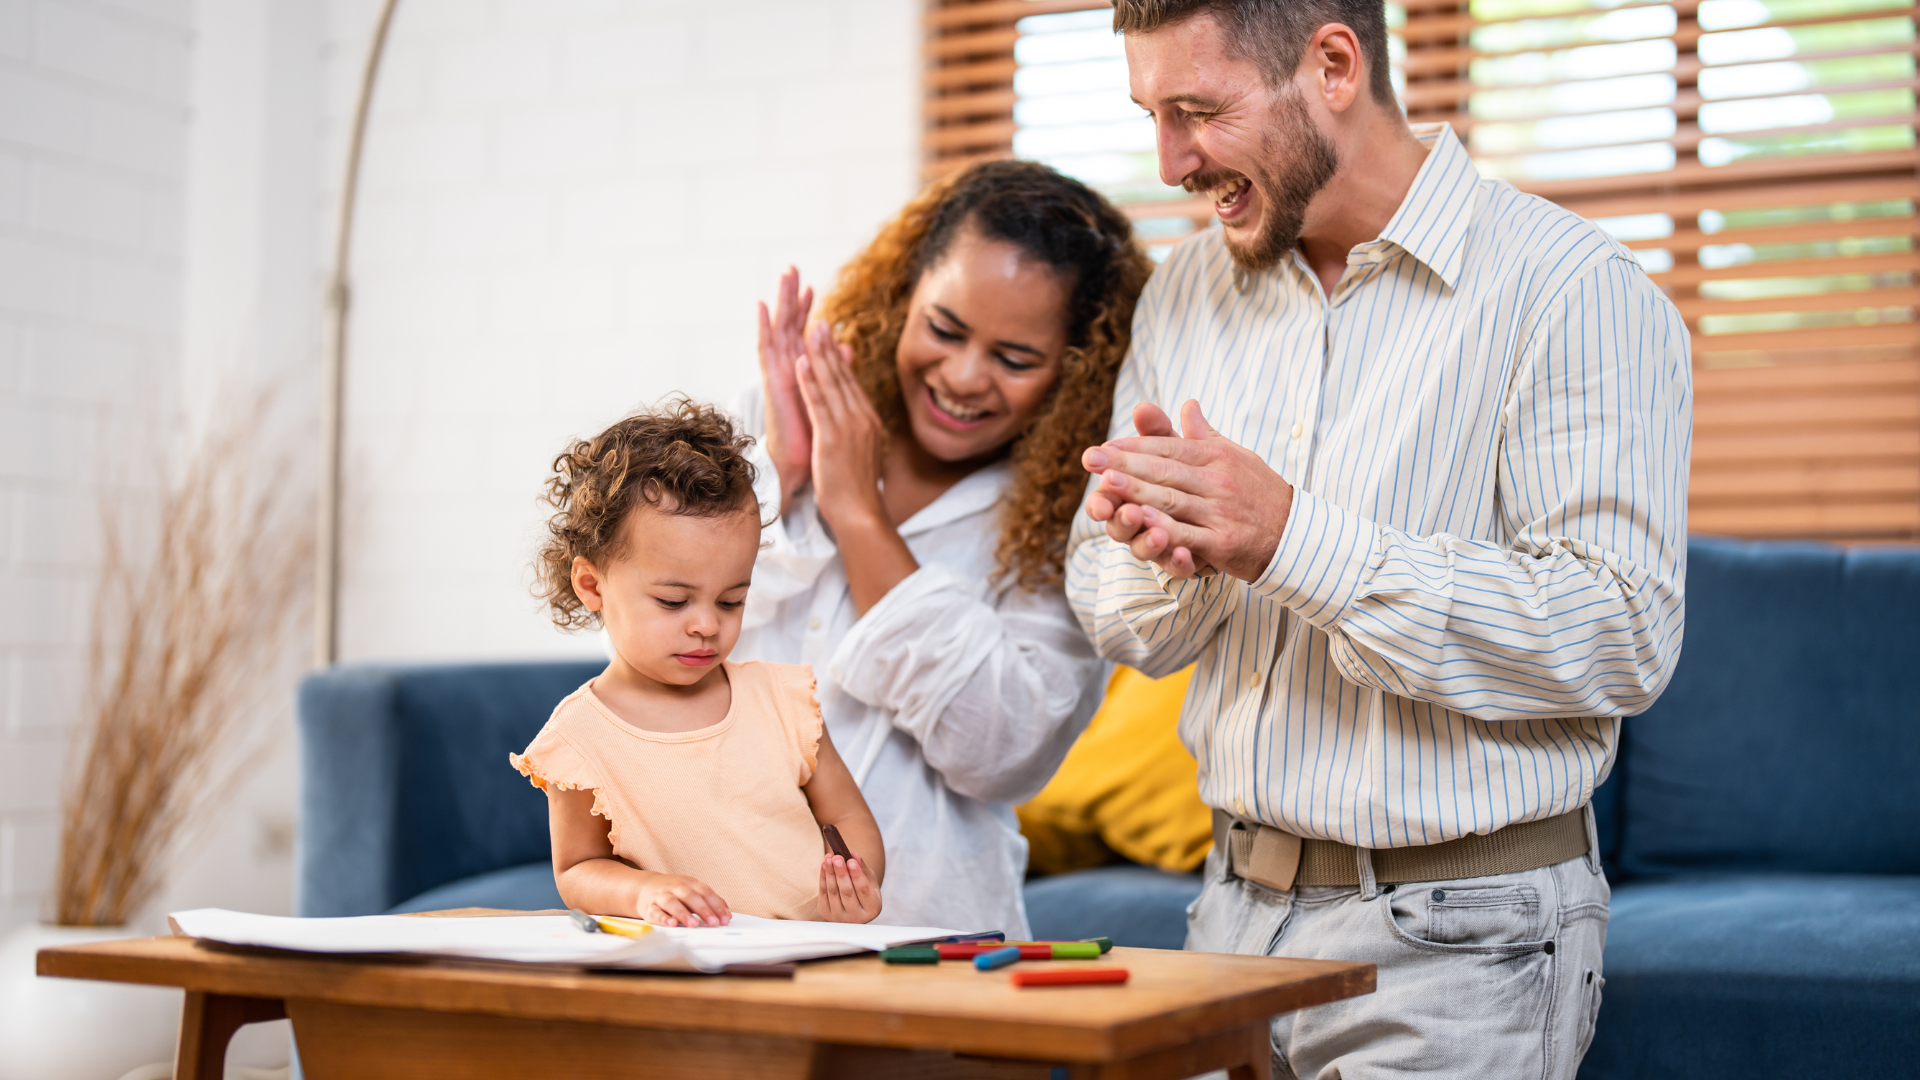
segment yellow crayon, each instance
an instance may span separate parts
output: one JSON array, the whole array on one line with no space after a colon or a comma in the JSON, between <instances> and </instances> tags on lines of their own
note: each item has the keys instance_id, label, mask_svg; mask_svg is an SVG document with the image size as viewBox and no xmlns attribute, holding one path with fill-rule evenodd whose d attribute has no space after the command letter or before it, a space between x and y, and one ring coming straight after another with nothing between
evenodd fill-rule
<instances>
[{"instance_id":1,"label":"yellow crayon","mask_svg":"<svg viewBox=\"0 0 1920 1080\"><path fill-rule=\"evenodd\" d=\"M594 916L596 921L604 932L636 938L653 931L655 927L642 921L612 916Z\"/></svg>"}]
</instances>

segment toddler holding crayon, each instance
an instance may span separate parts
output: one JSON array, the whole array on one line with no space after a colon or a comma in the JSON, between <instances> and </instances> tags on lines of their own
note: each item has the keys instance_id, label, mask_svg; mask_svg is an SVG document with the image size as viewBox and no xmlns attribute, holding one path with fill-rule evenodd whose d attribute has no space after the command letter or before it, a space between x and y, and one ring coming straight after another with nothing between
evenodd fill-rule
<instances>
[{"instance_id":1,"label":"toddler holding crayon","mask_svg":"<svg viewBox=\"0 0 1920 1080\"><path fill-rule=\"evenodd\" d=\"M672 926L723 926L734 911L774 918L869 922L880 913L885 854L875 819L822 723L809 666L730 662L762 532L745 438L718 411L683 400L629 417L589 440L577 441L556 459L545 498L555 508L537 564L540 592L562 628L605 627L615 654L605 670L560 703L533 743L509 762L548 794L555 882L569 907ZM823 850L822 832L846 838L845 855Z\"/></svg>"}]
</instances>

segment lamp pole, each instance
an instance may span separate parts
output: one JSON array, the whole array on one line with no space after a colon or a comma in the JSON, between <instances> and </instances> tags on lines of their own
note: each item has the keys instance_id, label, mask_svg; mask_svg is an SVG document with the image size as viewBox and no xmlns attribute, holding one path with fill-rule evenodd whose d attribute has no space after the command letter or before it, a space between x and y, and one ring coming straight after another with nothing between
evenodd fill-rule
<instances>
[{"instance_id":1,"label":"lamp pole","mask_svg":"<svg viewBox=\"0 0 1920 1080\"><path fill-rule=\"evenodd\" d=\"M329 667L338 657L338 636L343 398L350 302L349 259L361 160L373 90L398 0L384 0L362 74L349 142L335 242L333 268L326 292L320 409L321 447L316 540L315 665Z\"/></svg>"}]
</instances>

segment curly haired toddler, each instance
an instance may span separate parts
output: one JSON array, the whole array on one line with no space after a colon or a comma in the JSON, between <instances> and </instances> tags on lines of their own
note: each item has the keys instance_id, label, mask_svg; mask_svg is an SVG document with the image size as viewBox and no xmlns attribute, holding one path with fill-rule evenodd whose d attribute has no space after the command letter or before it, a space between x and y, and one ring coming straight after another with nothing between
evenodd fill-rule
<instances>
[{"instance_id":1,"label":"curly haired toddler","mask_svg":"<svg viewBox=\"0 0 1920 1080\"><path fill-rule=\"evenodd\" d=\"M568 906L672 926L723 926L735 910L761 917L866 922L880 914L884 851L875 819L822 724L811 669L804 665L727 662L738 635L762 528L745 451L751 444L720 412L683 400L631 416L558 456L545 496L555 509L538 562L539 589L562 628L605 627L615 654L605 670L559 704L540 734L511 763L548 794L555 880ZM846 859L823 849L822 827L835 826L854 854Z\"/></svg>"}]
</instances>

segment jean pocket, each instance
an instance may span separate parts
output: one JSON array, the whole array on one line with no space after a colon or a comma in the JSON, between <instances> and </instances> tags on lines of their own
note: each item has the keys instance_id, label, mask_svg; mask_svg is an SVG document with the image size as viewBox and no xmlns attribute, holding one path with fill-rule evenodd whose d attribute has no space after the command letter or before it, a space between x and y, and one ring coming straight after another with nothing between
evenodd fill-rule
<instances>
[{"instance_id":1,"label":"jean pocket","mask_svg":"<svg viewBox=\"0 0 1920 1080\"><path fill-rule=\"evenodd\" d=\"M1396 935L1418 944L1445 949L1469 949L1522 952L1540 949L1546 944L1547 922L1537 889L1526 885L1403 888L1390 896L1387 906L1388 918Z\"/></svg>"},{"instance_id":2,"label":"jean pocket","mask_svg":"<svg viewBox=\"0 0 1920 1080\"><path fill-rule=\"evenodd\" d=\"M1596 971L1589 969L1585 972L1584 987L1585 1011L1583 1026L1578 1039L1576 1061L1587 1053L1597 1028L1597 1019L1601 1006L1605 979Z\"/></svg>"}]
</instances>

